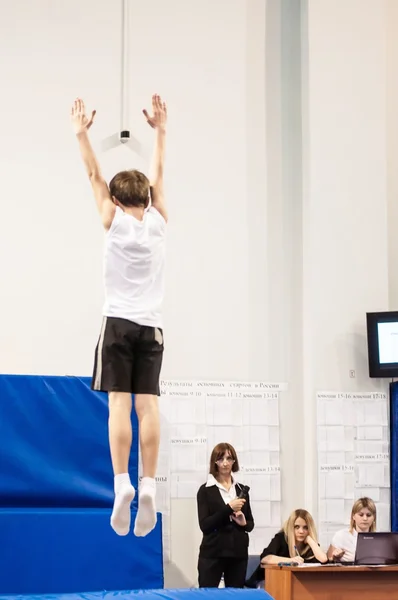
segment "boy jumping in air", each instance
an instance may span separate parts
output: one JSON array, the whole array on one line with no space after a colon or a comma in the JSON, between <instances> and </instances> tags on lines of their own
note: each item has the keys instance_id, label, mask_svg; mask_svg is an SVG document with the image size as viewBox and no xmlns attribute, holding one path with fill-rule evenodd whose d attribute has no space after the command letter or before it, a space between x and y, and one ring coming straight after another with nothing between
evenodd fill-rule
<instances>
[{"instance_id":1,"label":"boy jumping in air","mask_svg":"<svg viewBox=\"0 0 398 600\"><path fill-rule=\"evenodd\" d=\"M135 536L146 536L156 526L155 481L160 437L158 404L159 382L164 346L163 340L162 307L164 288L165 244L167 217L163 186L163 175L167 112L165 104L157 94L152 99L152 116L144 109L145 118L155 132L155 145L150 180L138 170L123 171L116 174L108 185L101 173L100 167L89 140L88 131L93 123L95 110L87 117L82 99L75 100L71 112L71 119L85 167L90 180L101 220L106 232L104 264L105 302L103 309L103 321L95 353L92 390L109 392L109 441L114 477L115 498L110 524L118 535L127 535L130 529L130 506L135 494L128 472L128 466L132 440L131 412L133 394L139 425L139 437L143 469L143 476L139 490L139 506L134 528Z\"/></svg>"}]
</instances>

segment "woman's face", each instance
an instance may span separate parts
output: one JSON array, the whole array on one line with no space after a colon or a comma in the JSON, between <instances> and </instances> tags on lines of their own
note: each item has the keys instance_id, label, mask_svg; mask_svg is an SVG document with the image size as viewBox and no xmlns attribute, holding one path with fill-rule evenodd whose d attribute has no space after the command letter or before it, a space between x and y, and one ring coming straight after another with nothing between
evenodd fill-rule
<instances>
[{"instance_id":1,"label":"woman's face","mask_svg":"<svg viewBox=\"0 0 398 600\"><path fill-rule=\"evenodd\" d=\"M294 528L295 538L296 543L300 544L304 543L304 542L308 535L308 526L306 522L303 518L299 517L295 520L294 524Z\"/></svg>"},{"instance_id":2,"label":"woman's face","mask_svg":"<svg viewBox=\"0 0 398 600\"><path fill-rule=\"evenodd\" d=\"M234 461L229 451L226 451L222 457L218 460L216 462L218 468L218 472L223 476L227 476L230 475L234 462Z\"/></svg>"},{"instance_id":3,"label":"woman's face","mask_svg":"<svg viewBox=\"0 0 398 600\"><path fill-rule=\"evenodd\" d=\"M374 516L368 508L364 508L352 516L354 521L356 531L363 532L369 532L372 525L374 521Z\"/></svg>"}]
</instances>

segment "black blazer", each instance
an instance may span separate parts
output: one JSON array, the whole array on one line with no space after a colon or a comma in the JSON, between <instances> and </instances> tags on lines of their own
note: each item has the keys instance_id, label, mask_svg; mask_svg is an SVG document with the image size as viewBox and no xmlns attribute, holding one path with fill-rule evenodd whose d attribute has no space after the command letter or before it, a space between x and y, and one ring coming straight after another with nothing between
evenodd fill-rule
<instances>
[{"instance_id":1,"label":"black blazer","mask_svg":"<svg viewBox=\"0 0 398 600\"><path fill-rule=\"evenodd\" d=\"M254 529L254 522L251 510L249 493L245 496L246 501L242 509L246 519L246 526L240 526L230 518L233 513L232 508L224 502L218 487L214 485L207 487L205 483L199 489L197 495L198 517L200 529L204 533L200 549L199 556L203 558L215 558L224 557L247 558L249 540L248 533ZM241 486L238 482L235 486L237 497L241 491Z\"/></svg>"}]
</instances>

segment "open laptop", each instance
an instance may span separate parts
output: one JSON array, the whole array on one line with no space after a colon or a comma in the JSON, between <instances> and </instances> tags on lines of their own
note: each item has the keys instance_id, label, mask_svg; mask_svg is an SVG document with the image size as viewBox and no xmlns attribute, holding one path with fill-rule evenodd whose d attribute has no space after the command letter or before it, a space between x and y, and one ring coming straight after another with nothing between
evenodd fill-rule
<instances>
[{"instance_id":1,"label":"open laptop","mask_svg":"<svg viewBox=\"0 0 398 600\"><path fill-rule=\"evenodd\" d=\"M398 533L380 532L360 533L358 534L355 558L354 564L363 566L372 565L398 565Z\"/></svg>"}]
</instances>

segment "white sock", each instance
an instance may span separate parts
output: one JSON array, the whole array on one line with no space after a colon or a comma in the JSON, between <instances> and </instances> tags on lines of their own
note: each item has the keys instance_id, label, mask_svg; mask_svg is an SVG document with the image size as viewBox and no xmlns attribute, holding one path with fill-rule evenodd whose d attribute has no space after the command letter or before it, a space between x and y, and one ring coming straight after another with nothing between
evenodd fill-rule
<instances>
[{"instance_id":1,"label":"white sock","mask_svg":"<svg viewBox=\"0 0 398 600\"><path fill-rule=\"evenodd\" d=\"M131 483L130 478L128 473L124 473L115 476L114 485L115 493L115 497L113 509L111 517L111 526L118 535L123 536L128 534L130 529L130 523L131 519L130 506L135 496L135 490Z\"/></svg>"},{"instance_id":2,"label":"white sock","mask_svg":"<svg viewBox=\"0 0 398 600\"><path fill-rule=\"evenodd\" d=\"M155 528L157 520L156 509L155 505L156 487L155 479L146 477L144 477L141 482L139 494L139 506L135 522L134 533L136 536L143 537L150 533Z\"/></svg>"}]
</instances>

